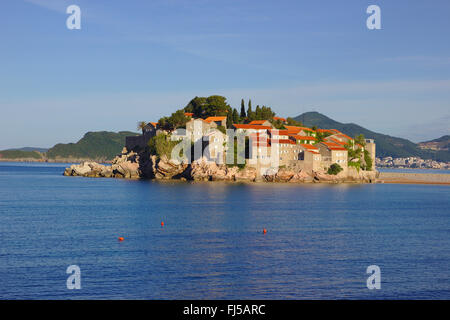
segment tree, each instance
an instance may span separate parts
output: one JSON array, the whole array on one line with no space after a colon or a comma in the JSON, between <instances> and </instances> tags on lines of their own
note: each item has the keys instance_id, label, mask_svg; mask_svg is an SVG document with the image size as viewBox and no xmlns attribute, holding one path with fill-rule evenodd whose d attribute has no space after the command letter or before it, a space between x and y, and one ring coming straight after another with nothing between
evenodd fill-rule
<instances>
[{"instance_id":1,"label":"tree","mask_svg":"<svg viewBox=\"0 0 450 320\"><path fill-rule=\"evenodd\" d=\"M228 111L226 120L227 124L227 128L232 128L233 121L233 117L232 112L229 112Z\"/></svg>"},{"instance_id":2,"label":"tree","mask_svg":"<svg viewBox=\"0 0 450 320\"><path fill-rule=\"evenodd\" d=\"M184 110L180 109L182 110L177 110L176 112L172 113L170 117L164 117L160 119L159 119L158 123L160 127L165 128L163 129L173 130L180 127L184 127L189 120L189 118L184 114Z\"/></svg>"},{"instance_id":3,"label":"tree","mask_svg":"<svg viewBox=\"0 0 450 320\"><path fill-rule=\"evenodd\" d=\"M246 118L245 106L244 99L242 99L241 102L241 107L240 116L242 119Z\"/></svg>"},{"instance_id":4,"label":"tree","mask_svg":"<svg viewBox=\"0 0 450 320\"><path fill-rule=\"evenodd\" d=\"M255 120L262 120L261 117L262 113L261 115L261 109L259 105L257 105L255 111L255 117L254 115Z\"/></svg>"},{"instance_id":5,"label":"tree","mask_svg":"<svg viewBox=\"0 0 450 320\"><path fill-rule=\"evenodd\" d=\"M354 142L357 144L358 144L364 147L366 145L365 140L365 138L363 134L361 134L359 135L354 138Z\"/></svg>"},{"instance_id":6,"label":"tree","mask_svg":"<svg viewBox=\"0 0 450 320\"><path fill-rule=\"evenodd\" d=\"M247 117L248 121L250 121L254 120L254 114L252 110L251 101L252 100L249 100L247 113Z\"/></svg>"},{"instance_id":7,"label":"tree","mask_svg":"<svg viewBox=\"0 0 450 320\"><path fill-rule=\"evenodd\" d=\"M302 123L293 119L294 118L289 117L286 119L287 125L292 126L300 126L301 128L302 124Z\"/></svg>"},{"instance_id":8,"label":"tree","mask_svg":"<svg viewBox=\"0 0 450 320\"><path fill-rule=\"evenodd\" d=\"M319 143L325 140L324 138L325 138L331 135L332 134L328 132L324 132L318 131L317 132L318 128L312 130L316 130L316 139L316 143Z\"/></svg>"},{"instance_id":9,"label":"tree","mask_svg":"<svg viewBox=\"0 0 450 320\"><path fill-rule=\"evenodd\" d=\"M140 121L139 123L138 121L137 128L137 129L142 131L143 135L144 133L144 129L147 124L145 121Z\"/></svg>"},{"instance_id":10,"label":"tree","mask_svg":"<svg viewBox=\"0 0 450 320\"><path fill-rule=\"evenodd\" d=\"M362 168L367 171L371 171L372 169L373 163L372 158L368 150L364 150L364 158L365 166Z\"/></svg>"},{"instance_id":11,"label":"tree","mask_svg":"<svg viewBox=\"0 0 450 320\"><path fill-rule=\"evenodd\" d=\"M194 114L193 117L196 118L204 118L212 116L225 116L228 112L232 112L231 108L227 102L225 97L217 95L214 95L209 97L196 97L190 101L188 105L184 108L184 112L190 112Z\"/></svg>"},{"instance_id":12,"label":"tree","mask_svg":"<svg viewBox=\"0 0 450 320\"><path fill-rule=\"evenodd\" d=\"M233 123L238 123L240 122L240 118L237 110L234 107L233 111L232 116Z\"/></svg>"}]
</instances>

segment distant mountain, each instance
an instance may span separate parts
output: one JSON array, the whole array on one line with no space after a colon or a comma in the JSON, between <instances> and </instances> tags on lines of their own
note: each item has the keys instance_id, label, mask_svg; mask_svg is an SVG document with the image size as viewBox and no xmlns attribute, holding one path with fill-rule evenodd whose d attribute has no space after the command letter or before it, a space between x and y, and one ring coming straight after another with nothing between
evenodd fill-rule
<instances>
[{"instance_id":1,"label":"distant mountain","mask_svg":"<svg viewBox=\"0 0 450 320\"><path fill-rule=\"evenodd\" d=\"M399 157L403 157L416 156L425 159L433 159L439 161L450 161L450 153L449 151L421 149L419 145L405 139L374 132L358 125L353 123L340 123L318 112L306 112L294 118L296 121L300 121L306 126L310 127L314 126L325 129L336 129L352 137L362 134L369 139L374 139L376 143L376 153L377 157L384 157L389 156L398 158Z\"/></svg>"},{"instance_id":2,"label":"distant mountain","mask_svg":"<svg viewBox=\"0 0 450 320\"><path fill-rule=\"evenodd\" d=\"M49 148L30 147L24 147L22 148L18 148L8 149L10 150L27 151L36 151L42 153L48 152Z\"/></svg>"},{"instance_id":3,"label":"distant mountain","mask_svg":"<svg viewBox=\"0 0 450 320\"><path fill-rule=\"evenodd\" d=\"M418 144L421 149L426 149L438 151L449 151L450 149L450 135L446 135L436 139L428 141L422 142Z\"/></svg>"},{"instance_id":4,"label":"distant mountain","mask_svg":"<svg viewBox=\"0 0 450 320\"><path fill-rule=\"evenodd\" d=\"M89 159L99 161L111 160L119 153L125 145L125 136L134 136L138 134L134 132L122 131L117 133L113 132L101 131L103 132L88 132L76 143L58 144L48 150L46 154L47 158L52 159Z\"/></svg>"},{"instance_id":5,"label":"distant mountain","mask_svg":"<svg viewBox=\"0 0 450 320\"><path fill-rule=\"evenodd\" d=\"M11 160L28 160L26 159L35 160L39 160L43 159L43 154L37 151L28 151L12 149L7 149L9 150L4 150L0 151L0 160L6 160L4 159Z\"/></svg>"}]
</instances>

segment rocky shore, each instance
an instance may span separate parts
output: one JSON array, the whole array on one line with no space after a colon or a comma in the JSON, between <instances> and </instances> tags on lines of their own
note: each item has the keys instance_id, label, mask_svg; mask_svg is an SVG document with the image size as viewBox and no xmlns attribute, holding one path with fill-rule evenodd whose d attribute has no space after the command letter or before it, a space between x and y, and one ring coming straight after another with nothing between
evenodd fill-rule
<instances>
[{"instance_id":1,"label":"rocky shore","mask_svg":"<svg viewBox=\"0 0 450 320\"><path fill-rule=\"evenodd\" d=\"M361 183L375 183L378 175L377 171L358 171L353 168L349 168L348 174L341 173L337 175L330 175L323 171L307 171L291 167L282 167L276 172L265 175L259 175L256 169L251 167L240 168L208 162L202 158L190 164L178 164L170 160L149 155L144 153L140 154L133 152L129 152L124 148L121 154L116 157L110 165L104 165L93 162L83 162L78 165L72 165L63 172L65 176L101 177L112 178L139 179L152 179L163 180L176 179L184 181L208 181L269 182L313 183L315 182L332 183L348 182Z\"/></svg>"}]
</instances>

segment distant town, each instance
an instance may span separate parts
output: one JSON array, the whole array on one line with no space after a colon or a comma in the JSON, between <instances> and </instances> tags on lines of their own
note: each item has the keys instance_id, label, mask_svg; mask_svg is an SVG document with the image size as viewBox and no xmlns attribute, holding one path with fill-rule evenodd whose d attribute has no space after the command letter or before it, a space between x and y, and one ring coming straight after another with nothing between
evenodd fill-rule
<instances>
[{"instance_id":1,"label":"distant town","mask_svg":"<svg viewBox=\"0 0 450 320\"><path fill-rule=\"evenodd\" d=\"M377 168L407 168L416 169L420 168L425 169L450 169L450 163L442 162L437 161L429 159L422 159L418 157L395 158L391 157L385 157L383 158L376 158L375 163Z\"/></svg>"}]
</instances>

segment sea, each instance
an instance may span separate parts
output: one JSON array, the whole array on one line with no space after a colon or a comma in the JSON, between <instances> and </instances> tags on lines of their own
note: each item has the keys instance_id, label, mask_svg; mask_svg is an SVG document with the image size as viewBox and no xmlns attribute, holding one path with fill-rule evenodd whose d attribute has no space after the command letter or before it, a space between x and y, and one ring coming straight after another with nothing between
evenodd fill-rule
<instances>
[{"instance_id":1,"label":"sea","mask_svg":"<svg viewBox=\"0 0 450 320\"><path fill-rule=\"evenodd\" d=\"M299 184L279 183L164 182L99 178L65 177L62 172L68 164L24 163L0 162L0 299L323 299L450 299L450 186L441 185L361 184Z\"/></svg>"}]
</instances>

